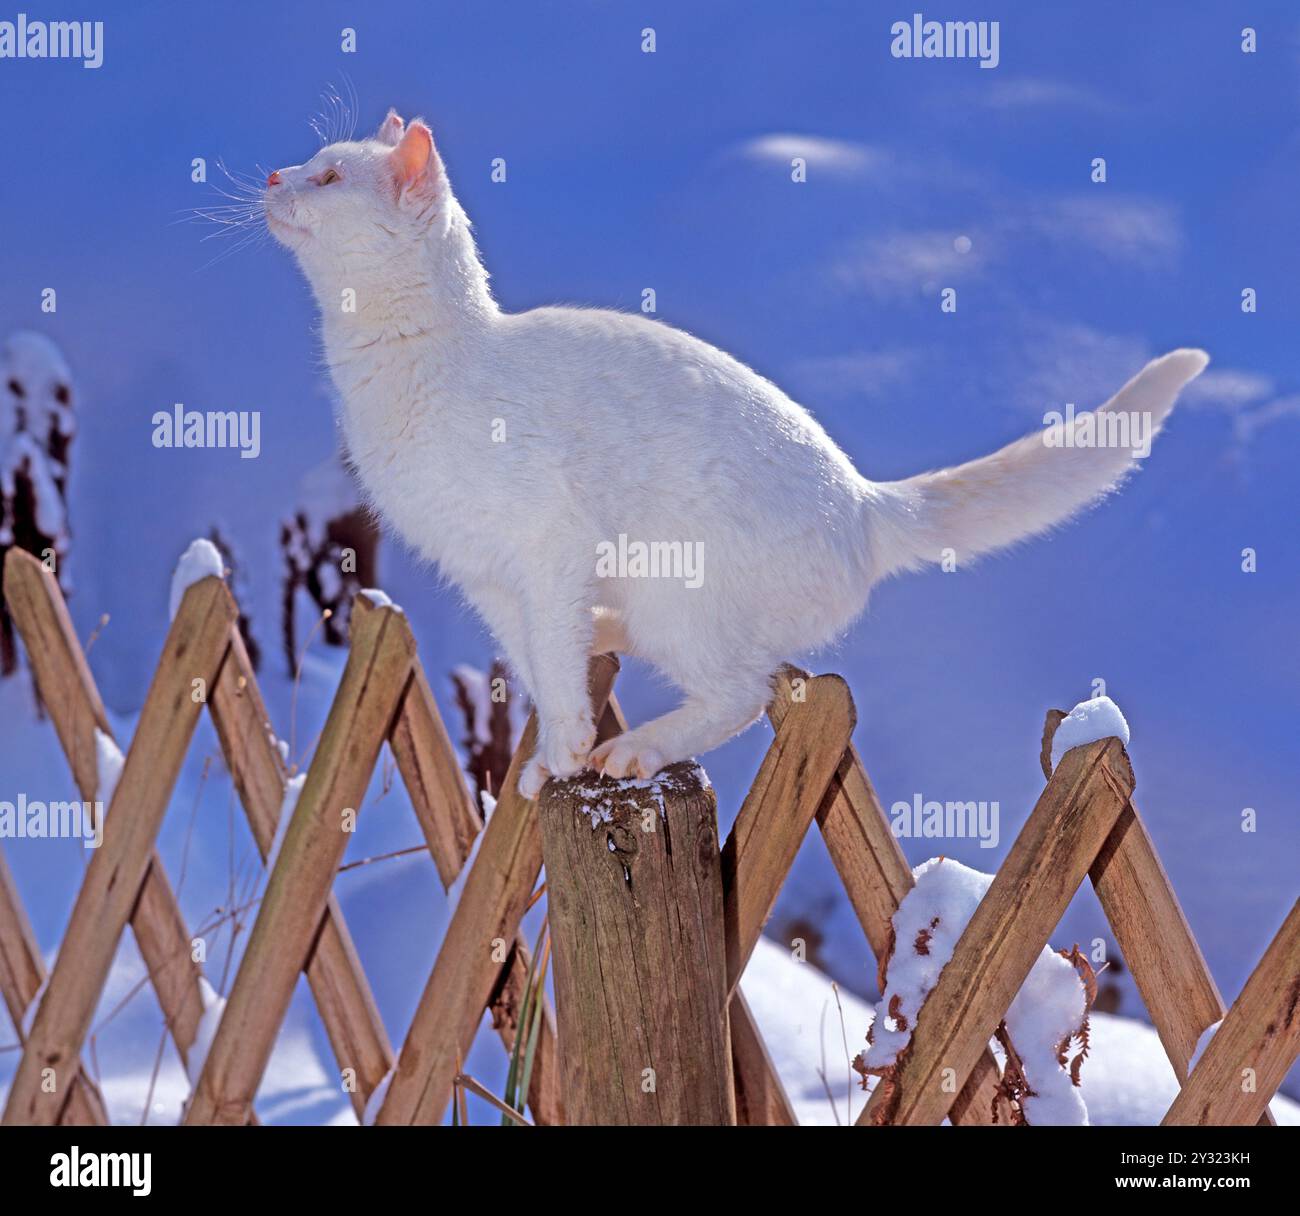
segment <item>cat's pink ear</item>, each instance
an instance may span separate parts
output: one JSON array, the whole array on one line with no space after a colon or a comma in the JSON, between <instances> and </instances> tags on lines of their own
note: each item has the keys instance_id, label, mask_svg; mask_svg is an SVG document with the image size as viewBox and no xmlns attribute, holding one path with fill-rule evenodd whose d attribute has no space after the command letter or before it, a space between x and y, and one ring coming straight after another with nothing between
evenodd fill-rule
<instances>
[{"instance_id":1,"label":"cat's pink ear","mask_svg":"<svg viewBox=\"0 0 1300 1216\"><path fill-rule=\"evenodd\" d=\"M417 119L411 122L390 155L399 193L430 188L434 185L436 161L431 132L426 124Z\"/></svg>"},{"instance_id":2,"label":"cat's pink ear","mask_svg":"<svg viewBox=\"0 0 1300 1216\"><path fill-rule=\"evenodd\" d=\"M404 121L395 109L390 109L386 117L376 133L376 138L379 142L392 146L396 146L402 137L404 130Z\"/></svg>"}]
</instances>

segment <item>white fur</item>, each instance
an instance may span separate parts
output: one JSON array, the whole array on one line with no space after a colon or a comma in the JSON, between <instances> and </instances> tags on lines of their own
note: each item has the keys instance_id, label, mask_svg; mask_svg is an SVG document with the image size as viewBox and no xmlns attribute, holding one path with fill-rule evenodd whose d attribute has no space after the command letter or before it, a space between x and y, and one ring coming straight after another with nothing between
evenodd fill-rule
<instances>
[{"instance_id":1,"label":"white fur","mask_svg":"<svg viewBox=\"0 0 1300 1216\"><path fill-rule=\"evenodd\" d=\"M812 417L773 385L719 349L660 322L609 311L549 307L511 315L495 306L467 223L424 126L389 116L376 139L328 146L267 189L267 211L273 233L295 253L320 303L327 360L340 397L346 443L372 505L391 528L455 582L486 620L536 702L540 743L520 787L533 797L548 773L569 776L590 761L613 775L651 775L661 766L716 747L762 714L777 665L832 641L863 611L871 586L891 573L936 559L948 547L963 561L1052 527L1114 486L1134 464L1130 449L1048 448L1041 432L958 468L885 484L865 480ZM596 749L586 686L587 654L606 649L639 655L673 680L685 694L680 707ZM597 578L597 547L624 534L632 541L702 542L703 585L672 578ZM1152 363L1102 409L1147 410L1158 428L1181 387L1206 365L1206 355L1184 349ZM355 313L341 307L347 289L356 292ZM342 180L317 186L331 167Z\"/></svg>"}]
</instances>

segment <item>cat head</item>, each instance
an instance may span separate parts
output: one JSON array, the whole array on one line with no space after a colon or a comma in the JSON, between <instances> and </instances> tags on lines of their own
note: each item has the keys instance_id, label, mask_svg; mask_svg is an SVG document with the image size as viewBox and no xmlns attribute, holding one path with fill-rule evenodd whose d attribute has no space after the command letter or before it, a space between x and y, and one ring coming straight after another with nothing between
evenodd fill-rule
<instances>
[{"instance_id":1,"label":"cat head","mask_svg":"<svg viewBox=\"0 0 1300 1216\"><path fill-rule=\"evenodd\" d=\"M330 143L303 164L278 169L269 175L265 191L265 215L271 235L294 253L310 277L328 269L348 273L418 252L431 238L446 237L457 208L429 127L419 119L407 124L391 110L372 139Z\"/></svg>"}]
</instances>

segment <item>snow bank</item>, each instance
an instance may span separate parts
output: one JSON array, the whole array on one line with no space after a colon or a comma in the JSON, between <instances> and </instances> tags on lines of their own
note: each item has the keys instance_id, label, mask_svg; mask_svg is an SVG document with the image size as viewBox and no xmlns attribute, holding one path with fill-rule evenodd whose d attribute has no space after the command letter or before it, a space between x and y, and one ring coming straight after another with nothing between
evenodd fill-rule
<instances>
[{"instance_id":1,"label":"snow bank","mask_svg":"<svg viewBox=\"0 0 1300 1216\"><path fill-rule=\"evenodd\" d=\"M1118 737L1126 747L1130 740L1130 731L1126 720L1116 703L1105 695L1078 704L1059 725L1053 738L1051 762L1054 771L1066 751L1109 737Z\"/></svg>"},{"instance_id":2,"label":"snow bank","mask_svg":"<svg viewBox=\"0 0 1300 1216\"><path fill-rule=\"evenodd\" d=\"M486 835L486 831L480 831L474 839L471 850L453 882L446 890L446 898L449 917L453 915L458 906L470 874L475 864L480 847Z\"/></svg>"},{"instance_id":3,"label":"snow bank","mask_svg":"<svg viewBox=\"0 0 1300 1216\"><path fill-rule=\"evenodd\" d=\"M186 1062L186 1072L192 1088L197 1086L208 1053L216 1035L220 1020L226 1006L226 999L218 995L205 977L200 976L199 981L204 1011L200 1019Z\"/></svg>"},{"instance_id":4,"label":"snow bank","mask_svg":"<svg viewBox=\"0 0 1300 1216\"><path fill-rule=\"evenodd\" d=\"M852 1124L869 1097L850 1063L871 1027L873 1013L869 1003L840 987L838 994L829 977L809 962L798 959L791 950L765 936L760 937L741 980L742 989L800 1124L815 1125Z\"/></svg>"},{"instance_id":5,"label":"snow bank","mask_svg":"<svg viewBox=\"0 0 1300 1216\"><path fill-rule=\"evenodd\" d=\"M372 1093L366 1103L361 1120L361 1126L373 1126L385 1099L393 1078L395 1070L390 1069L381 1080Z\"/></svg>"},{"instance_id":6,"label":"snow bank","mask_svg":"<svg viewBox=\"0 0 1300 1216\"><path fill-rule=\"evenodd\" d=\"M287 779L284 795L275 834L265 862L265 869L268 874L273 870L306 779L306 771Z\"/></svg>"},{"instance_id":7,"label":"snow bank","mask_svg":"<svg viewBox=\"0 0 1300 1216\"><path fill-rule=\"evenodd\" d=\"M874 1014L868 1002L841 987L837 994L829 978L811 963L797 959L791 950L765 936L760 938L740 983L800 1124L819 1125L853 1122L870 1094L859 1087L860 1078L850 1074L849 1062L871 1026ZM1090 1016L1090 1051L1079 1088L1092 1125L1158 1126L1178 1092L1179 1085L1154 1028L1135 1019L1093 1012ZM1280 1125L1300 1125L1300 1103L1278 1096L1270 1106Z\"/></svg>"},{"instance_id":8,"label":"snow bank","mask_svg":"<svg viewBox=\"0 0 1300 1216\"><path fill-rule=\"evenodd\" d=\"M124 766L124 757L113 738L96 727L95 735L98 785L95 800L102 803L104 813L107 813Z\"/></svg>"},{"instance_id":9,"label":"snow bank","mask_svg":"<svg viewBox=\"0 0 1300 1216\"><path fill-rule=\"evenodd\" d=\"M1193 1071L1222 1023L1222 1018L1206 1028L1200 1036L1188 1064L1189 1074Z\"/></svg>"},{"instance_id":10,"label":"snow bank","mask_svg":"<svg viewBox=\"0 0 1300 1216\"><path fill-rule=\"evenodd\" d=\"M327 460L309 470L299 481L297 496L298 507L307 519L313 543L319 543L324 524L356 510L360 503L355 480L349 472L338 454L332 454Z\"/></svg>"},{"instance_id":11,"label":"snow bank","mask_svg":"<svg viewBox=\"0 0 1300 1216\"><path fill-rule=\"evenodd\" d=\"M224 577L224 565L219 551L210 540L199 538L191 542L179 560L172 576L169 600L169 619L174 619L186 591L192 585L209 576Z\"/></svg>"},{"instance_id":12,"label":"snow bank","mask_svg":"<svg viewBox=\"0 0 1300 1216\"><path fill-rule=\"evenodd\" d=\"M22 1036L24 1040L30 1036L35 1017L45 994L53 967L51 966L23 1014L21 1025Z\"/></svg>"}]
</instances>

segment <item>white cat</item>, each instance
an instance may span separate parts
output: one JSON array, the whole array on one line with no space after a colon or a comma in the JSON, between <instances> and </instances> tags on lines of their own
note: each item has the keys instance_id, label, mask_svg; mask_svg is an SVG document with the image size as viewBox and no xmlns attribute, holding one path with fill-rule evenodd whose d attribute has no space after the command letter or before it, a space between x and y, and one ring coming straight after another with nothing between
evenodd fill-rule
<instances>
[{"instance_id":1,"label":"white cat","mask_svg":"<svg viewBox=\"0 0 1300 1216\"><path fill-rule=\"evenodd\" d=\"M321 308L325 355L340 397L345 441L371 503L385 522L458 585L490 626L537 705L540 741L519 786L534 797L548 774L566 777L589 765L614 776L651 776L664 765L719 746L762 714L777 665L830 642L862 612L872 586L896 571L920 567L950 548L961 563L1056 525L1118 484L1143 446L1050 446L1040 431L977 461L893 483L865 480L812 417L770 382L708 344L658 321L609 311L554 307L508 315L495 304L471 232L425 124L390 113L373 139L325 146L303 165L278 170L269 177L264 208L271 232L296 255ZM596 748L587 692L588 654L611 650L643 657L685 693L681 706ZM1200 350L1178 350L1151 363L1100 410L1146 416L1148 443L1183 388L1209 361ZM623 538L625 547L675 541L702 560L698 577L638 577L636 568L608 573L599 558ZM1099 421L1084 413L1065 429Z\"/></svg>"}]
</instances>

